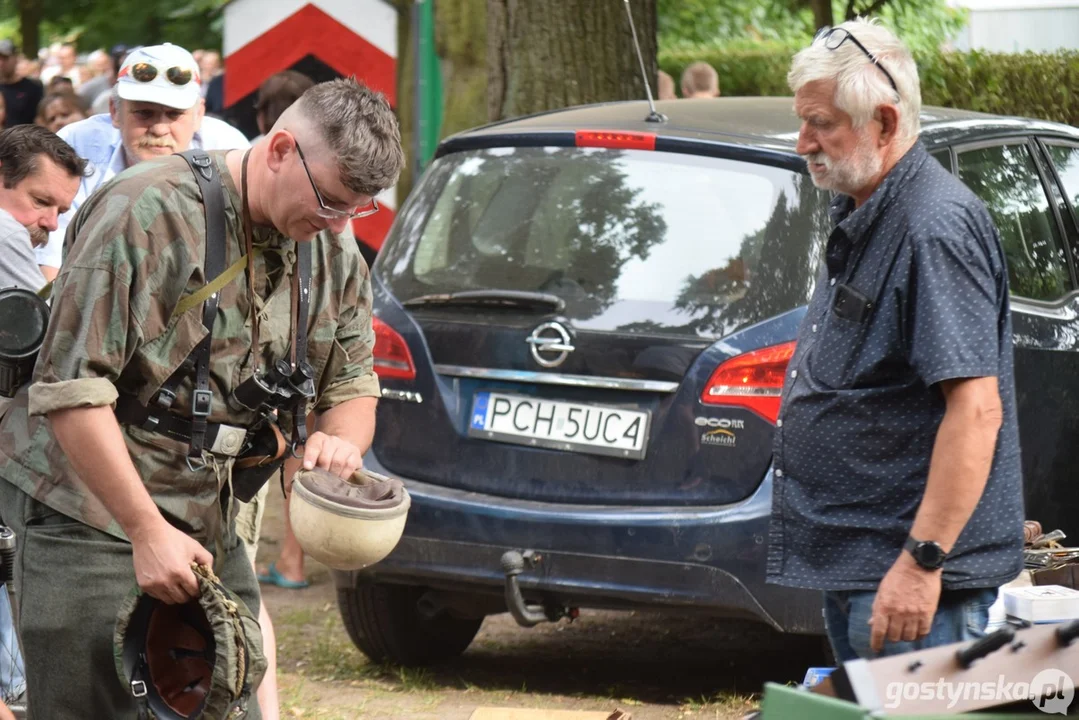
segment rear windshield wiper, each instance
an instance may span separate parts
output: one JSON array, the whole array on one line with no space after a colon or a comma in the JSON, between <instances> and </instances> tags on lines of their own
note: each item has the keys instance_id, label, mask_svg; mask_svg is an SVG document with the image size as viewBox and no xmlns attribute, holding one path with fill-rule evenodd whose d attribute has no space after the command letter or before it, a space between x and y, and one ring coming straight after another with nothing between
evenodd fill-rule
<instances>
[{"instance_id":1,"label":"rear windshield wiper","mask_svg":"<svg viewBox=\"0 0 1079 720\"><path fill-rule=\"evenodd\" d=\"M424 295L412 298L403 302L404 307L437 306L447 307L456 306L475 306L541 310L556 312L561 312L565 306L563 299L553 294L537 292L491 289Z\"/></svg>"}]
</instances>

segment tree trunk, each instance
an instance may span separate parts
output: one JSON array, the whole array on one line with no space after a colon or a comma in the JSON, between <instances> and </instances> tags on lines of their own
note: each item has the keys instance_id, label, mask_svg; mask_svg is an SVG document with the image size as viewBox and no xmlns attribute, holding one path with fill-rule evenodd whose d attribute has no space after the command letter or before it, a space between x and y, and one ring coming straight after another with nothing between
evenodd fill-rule
<instances>
[{"instance_id":1,"label":"tree trunk","mask_svg":"<svg viewBox=\"0 0 1079 720\"><path fill-rule=\"evenodd\" d=\"M393 4L398 11L397 28L397 104L395 108L401 135L401 139L406 159L396 186L398 206L402 205L411 189L414 145L412 138L412 130L414 123L414 94L415 78L411 30L411 0L394 0Z\"/></svg>"},{"instance_id":2,"label":"tree trunk","mask_svg":"<svg viewBox=\"0 0 1079 720\"><path fill-rule=\"evenodd\" d=\"M845 20L853 20L860 16L871 17L880 11L885 5L889 4L890 0L864 0L860 3L855 0L848 0L845 16Z\"/></svg>"},{"instance_id":3,"label":"tree trunk","mask_svg":"<svg viewBox=\"0 0 1079 720\"><path fill-rule=\"evenodd\" d=\"M485 102L487 90L487 37L486 0L438 0L435 5L436 15L437 50L443 65L444 111L442 137L482 124L486 121Z\"/></svg>"},{"instance_id":4,"label":"tree trunk","mask_svg":"<svg viewBox=\"0 0 1079 720\"><path fill-rule=\"evenodd\" d=\"M42 14L42 0L18 0L19 23L21 39L21 51L23 55L31 59L36 59L40 43L40 35L39 30Z\"/></svg>"},{"instance_id":5,"label":"tree trunk","mask_svg":"<svg viewBox=\"0 0 1079 720\"><path fill-rule=\"evenodd\" d=\"M494 120L587 103L646 98L645 89L623 0L487 0L488 54L488 116ZM654 88L657 71L657 23L656 0L630 0L650 87Z\"/></svg>"},{"instance_id":6,"label":"tree trunk","mask_svg":"<svg viewBox=\"0 0 1079 720\"><path fill-rule=\"evenodd\" d=\"M810 0L809 2L814 18L815 29L819 29L826 26L831 26L835 24L831 0Z\"/></svg>"},{"instance_id":7,"label":"tree trunk","mask_svg":"<svg viewBox=\"0 0 1079 720\"><path fill-rule=\"evenodd\" d=\"M143 42L148 45L163 43L163 32L161 18L155 13L150 13L146 18L144 29Z\"/></svg>"},{"instance_id":8,"label":"tree trunk","mask_svg":"<svg viewBox=\"0 0 1079 720\"><path fill-rule=\"evenodd\" d=\"M443 85L443 120L441 137L485 123L487 118L485 103L487 83L486 58L486 0L438 0L435 4L436 49L442 67ZM411 189L414 146L412 136L414 120L415 86L414 58L411 35L411 12L414 8L412 0L398 0L398 104L397 111L406 155L409 159L397 185L398 200L402 202Z\"/></svg>"}]
</instances>

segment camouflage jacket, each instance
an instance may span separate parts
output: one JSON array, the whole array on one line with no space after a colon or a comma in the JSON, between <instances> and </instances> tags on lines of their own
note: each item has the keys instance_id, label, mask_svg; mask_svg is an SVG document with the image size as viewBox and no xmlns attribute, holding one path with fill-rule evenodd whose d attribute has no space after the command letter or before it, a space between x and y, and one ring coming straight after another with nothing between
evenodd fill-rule
<instances>
[{"instance_id":1,"label":"camouflage jacket","mask_svg":"<svg viewBox=\"0 0 1079 720\"><path fill-rule=\"evenodd\" d=\"M112 405L120 392L133 395L146 405L205 335L201 304L176 317L177 302L204 286L205 213L197 183L185 160L175 157L140 163L120 175L88 200L69 227L63 267L54 287L49 328L29 387L21 390L0 422L0 476L60 513L124 539L123 532L102 503L75 474L53 434L46 413L67 408ZM317 394L312 409L324 410L356 397L378 397L381 391L373 371L370 275L356 244L324 232L313 240L308 359L315 371ZM258 360L262 372L291 346L291 276L296 260L295 243L270 228L255 228L255 244L263 249L255 263L256 308L250 306L246 272L223 288L213 330L209 378L214 402L209 421L245 426L256 420L254 413L236 411L227 402L233 390L253 373L251 312L260 312ZM194 472L187 466L187 444L131 426L121 426L130 456L146 487L167 520L202 541L211 538L220 526L219 490L227 475L214 463ZM219 151L210 153L222 178L226 212L225 268L243 256L242 200ZM184 380L172 411L190 417L191 381Z\"/></svg>"}]
</instances>

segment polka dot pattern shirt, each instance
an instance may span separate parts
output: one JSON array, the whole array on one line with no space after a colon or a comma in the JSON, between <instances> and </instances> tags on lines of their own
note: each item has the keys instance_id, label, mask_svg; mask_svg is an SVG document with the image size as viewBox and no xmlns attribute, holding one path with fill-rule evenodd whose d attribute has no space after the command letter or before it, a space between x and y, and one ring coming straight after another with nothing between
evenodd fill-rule
<instances>
[{"instance_id":1,"label":"polka dot pattern shirt","mask_svg":"<svg viewBox=\"0 0 1079 720\"><path fill-rule=\"evenodd\" d=\"M899 554L924 494L933 444L946 406L937 383L949 379L996 376L1005 412L986 489L943 569L944 589L995 587L1013 579L1021 570L1023 508L1007 276L1000 240L983 203L915 143L867 202L857 210L848 196L838 196L831 209L835 226L826 246L826 262L799 332L796 353L790 362L774 442L774 493L767 568L768 582L821 590L875 589Z\"/></svg>"}]
</instances>

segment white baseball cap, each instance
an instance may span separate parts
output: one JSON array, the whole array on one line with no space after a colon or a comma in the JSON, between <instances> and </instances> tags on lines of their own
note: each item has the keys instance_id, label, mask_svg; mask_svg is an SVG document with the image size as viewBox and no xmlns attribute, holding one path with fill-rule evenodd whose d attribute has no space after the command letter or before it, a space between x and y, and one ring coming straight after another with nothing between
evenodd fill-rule
<instances>
[{"instance_id":1,"label":"white baseball cap","mask_svg":"<svg viewBox=\"0 0 1079 720\"><path fill-rule=\"evenodd\" d=\"M201 98L199 67L191 53L179 46L166 43L159 45L140 47L129 53L122 64L117 77L117 92L123 100L150 102L182 110L191 109Z\"/></svg>"}]
</instances>

